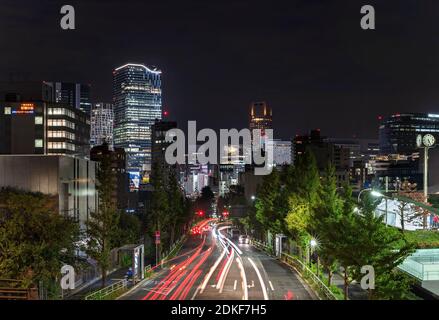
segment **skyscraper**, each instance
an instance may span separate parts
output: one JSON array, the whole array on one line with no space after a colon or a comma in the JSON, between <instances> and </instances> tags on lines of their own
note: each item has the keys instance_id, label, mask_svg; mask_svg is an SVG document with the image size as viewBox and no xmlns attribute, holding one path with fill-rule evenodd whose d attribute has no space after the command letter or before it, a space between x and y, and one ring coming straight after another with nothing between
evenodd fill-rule
<instances>
[{"instance_id":1,"label":"skyscraper","mask_svg":"<svg viewBox=\"0 0 439 320\"><path fill-rule=\"evenodd\" d=\"M267 102L263 101L264 102L255 102L251 104L250 111L250 124L249 126L250 130L257 129L265 130L268 129L272 129L272 110L269 106Z\"/></svg>"},{"instance_id":2,"label":"skyscraper","mask_svg":"<svg viewBox=\"0 0 439 320\"><path fill-rule=\"evenodd\" d=\"M428 133L436 137L436 141L439 137L439 114L407 113L395 114L383 119L382 120L379 129L379 137L380 151L382 155L391 154L404 154L408 155L419 151L416 145L416 136L420 134L424 135Z\"/></svg>"},{"instance_id":3,"label":"skyscraper","mask_svg":"<svg viewBox=\"0 0 439 320\"><path fill-rule=\"evenodd\" d=\"M69 105L86 113L87 116L90 116L91 107L91 103L90 92L91 86L87 84L72 83L62 82L49 82L45 81L43 84L43 90L45 97L47 101L59 103Z\"/></svg>"},{"instance_id":4,"label":"skyscraper","mask_svg":"<svg viewBox=\"0 0 439 320\"><path fill-rule=\"evenodd\" d=\"M125 149L127 156L127 170L133 173L139 173L151 170L151 149L152 145L151 136L151 127L154 123L156 119L161 119L162 112L161 87L161 71L156 69L150 69L144 65L128 63L113 70L113 93L114 115L114 145Z\"/></svg>"},{"instance_id":5,"label":"skyscraper","mask_svg":"<svg viewBox=\"0 0 439 320\"><path fill-rule=\"evenodd\" d=\"M106 103L96 103L92 105L90 124L91 122L91 131L90 144L92 147L96 146L101 145L106 142L112 151L113 145L113 123L114 119L113 112L113 108L112 104Z\"/></svg>"}]
</instances>

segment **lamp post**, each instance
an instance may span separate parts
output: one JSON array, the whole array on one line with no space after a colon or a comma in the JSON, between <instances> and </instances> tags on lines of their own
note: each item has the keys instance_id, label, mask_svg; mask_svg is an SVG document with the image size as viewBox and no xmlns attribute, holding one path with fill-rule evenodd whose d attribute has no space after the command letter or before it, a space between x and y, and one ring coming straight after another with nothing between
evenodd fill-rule
<instances>
[{"instance_id":1,"label":"lamp post","mask_svg":"<svg viewBox=\"0 0 439 320\"><path fill-rule=\"evenodd\" d=\"M361 194L366 191L370 191L373 189L369 188L365 188L367 189L364 189L359 192L357 202L360 203L361 199Z\"/></svg>"},{"instance_id":2,"label":"lamp post","mask_svg":"<svg viewBox=\"0 0 439 320\"><path fill-rule=\"evenodd\" d=\"M314 238L310 240L309 247L309 262L310 268L312 264L311 261L311 257L312 253L317 245L317 242ZM317 275L319 271L318 268L319 268L318 263L318 257L317 260Z\"/></svg>"},{"instance_id":3,"label":"lamp post","mask_svg":"<svg viewBox=\"0 0 439 320\"><path fill-rule=\"evenodd\" d=\"M387 227L388 223L387 224L388 216L388 201L389 197L381 193L370 188L366 189L364 189L359 193L358 198L358 203L360 203L361 199L360 197L362 192L367 191L371 191L371 193L370 194L375 197L381 197L385 199L385 224ZM358 209L357 209L358 211L360 210Z\"/></svg>"}]
</instances>

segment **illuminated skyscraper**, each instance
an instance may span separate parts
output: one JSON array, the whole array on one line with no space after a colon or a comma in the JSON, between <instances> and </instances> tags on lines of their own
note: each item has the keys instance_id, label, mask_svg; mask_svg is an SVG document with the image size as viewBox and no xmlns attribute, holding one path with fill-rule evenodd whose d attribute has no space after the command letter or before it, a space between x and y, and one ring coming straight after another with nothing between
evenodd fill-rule
<instances>
[{"instance_id":1,"label":"illuminated skyscraper","mask_svg":"<svg viewBox=\"0 0 439 320\"><path fill-rule=\"evenodd\" d=\"M91 114L91 131L90 144L92 147L101 145L105 142L109 145L111 150L113 147L113 123L114 119L113 114L113 106L108 103L94 103L92 107Z\"/></svg>"},{"instance_id":2,"label":"illuminated skyscraper","mask_svg":"<svg viewBox=\"0 0 439 320\"><path fill-rule=\"evenodd\" d=\"M268 129L272 129L272 110L269 106L267 102L255 102L251 104L250 115L250 124L249 126L250 130L257 129L265 130Z\"/></svg>"},{"instance_id":3,"label":"illuminated skyscraper","mask_svg":"<svg viewBox=\"0 0 439 320\"><path fill-rule=\"evenodd\" d=\"M151 166L151 149L152 145L151 136L151 127L154 123L156 119L161 119L162 112L161 87L161 71L156 69L150 69L144 65L131 63L116 68L113 72L113 94L114 116L114 143L115 147L121 147L125 149L127 157L127 170L134 175L150 170Z\"/></svg>"}]
</instances>

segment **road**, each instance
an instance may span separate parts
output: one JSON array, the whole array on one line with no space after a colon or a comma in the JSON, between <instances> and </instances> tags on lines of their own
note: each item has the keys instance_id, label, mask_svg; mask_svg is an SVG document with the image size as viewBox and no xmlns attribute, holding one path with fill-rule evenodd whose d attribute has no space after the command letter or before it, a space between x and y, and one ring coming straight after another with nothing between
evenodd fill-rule
<instances>
[{"instance_id":1,"label":"road","mask_svg":"<svg viewBox=\"0 0 439 320\"><path fill-rule=\"evenodd\" d=\"M295 272L277 260L258 250L249 244L241 244L228 238L225 225L218 224L212 227L198 235L191 235L183 246L179 256L173 259L167 267L157 272L155 276L140 285L121 298L128 300L308 300L317 298Z\"/></svg>"}]
</instances>

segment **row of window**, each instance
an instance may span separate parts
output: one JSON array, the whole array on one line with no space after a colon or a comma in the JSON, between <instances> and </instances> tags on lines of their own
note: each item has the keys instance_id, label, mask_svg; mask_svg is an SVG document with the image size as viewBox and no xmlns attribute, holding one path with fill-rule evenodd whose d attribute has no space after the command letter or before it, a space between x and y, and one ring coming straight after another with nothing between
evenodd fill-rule
<instances>
[{"instance_id":1,"label":"row of window","mask_svg":"<svg viewBox=\"0 0 439 320\"><path fill-rule=\"evenodd\" d=\"M66 138L72 140L76 139L75 138L75 134L70 132L64 131L48 131L48 137L53 138Z\"/></svg>"},{"instance_id":2,"label":"row of window","mask_svg":"<svg viewBox=\"0 0 439 320\"><path fill-rule=\"evenodd\" d=\"M63 108L49 108L48 110L48 114L51 115L65 115L69 117L74 119L75 117L75 113L71 110Z\"/></svg>"},{"instance_id":3,"label":"row of window","mask_svg":"<svg viewBox=\"0 0 439 320\"><path fill-rule=\"evenodd\" d=\"M49 150L50 149L64 149L66 150L75 151L75 145L71 143L63 142L48 142L47 146Z\"/></svg>"},{"instance_id":4,"label":"row of window","mask_svg":"<svg viewBox=\"0 0 439 320\"><path fill-rule=\"evenodd\" d=\"M75 124L70 121L63 119L49 119L48 122L48 127L58 126L63 127L67 127L73 129L75 129Z\"/></svg>"}]
</instances>

